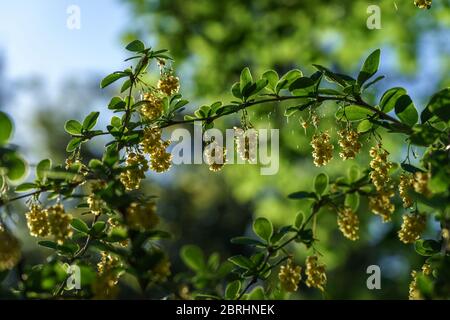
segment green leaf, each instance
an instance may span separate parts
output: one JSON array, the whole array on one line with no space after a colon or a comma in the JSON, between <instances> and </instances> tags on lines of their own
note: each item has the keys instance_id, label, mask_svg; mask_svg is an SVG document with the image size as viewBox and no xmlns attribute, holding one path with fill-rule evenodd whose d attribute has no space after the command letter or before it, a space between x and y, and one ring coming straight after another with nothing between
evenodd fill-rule
<instances>
[{"instance_id":1,"label":"green leaf","mask_svg":"<svg viewBox=\"0 0 450 320\"><path fill-rule=\"evenodd\" d=\"M36 167L36 175L38 179L44 182L45 182L46 179L49 171L50 171L52 164L51 160L49 159L45 159L41 161L40 161Z\"/></svg>"},{"instance_id":2,"label":"green leaf","mask_svg":"<svg viewBox=\"0 0 450 320\"><path fill-rule=\"evenodd\" d=\"M296 69L295 69L288 71L286 74L281 77L276 86L276 93L278 93L283 89L288 89L295 80L303 76L303 74L300 70Z\"/></svg>"},{"instance_id":3,"label":"green leaf","mask_svg":"<svg viewBox=\"0 0 450 320\"><path fill-rule=\"evenodd\" d=\"M255 220L253 224L253 230L260 238L269 242L270 239L273 233L273 226L271 222L267 219L263 217L260 217Z\"/></svg>"},{"instance_id":4,"label":"green leaf","mask_svg":"<svg viewBox=\"0 0 450 320\"><path fill-rule=\"evenodd\" d=\"M323 173L321 173L317 175L314 180L314 186L315 192L319 195L323 195L327 189L328 187L329 182L329 178L327 174Z\"/></svg>"},{"instance_id":5,"label":"green leaf","mask_svg":"<svg viewBox=\"0 0 450 320\"><path fill-rule=\"evenodd\" d=\"M251 269L254 267L254 263L248 258L244 256L240 255L238 255L228 258L228 261L239 267L246 269Z\"/></svg>"},{"instance_id":6,"label":"green leaf","mask_svg":"<svg viewBox=\"0 0 450 320\"><path fill-rule=\"evenodd\" d=\"M186 245L181 248L180 253L181 258L186 265L187 266L194 271L200 271L204 269L205 267L205 259L203 253L200 248L194 245Z\"/></svg>"},{"instance_id":7,"label":"green leaf","mask_svg":"<svg viewBox=\"0 0 450 320\"><path fill-rule=\"evenodd\" d=\"M432 145L435 141L441 137L441 132L433 127L427 124L423 125L416 125L412 128L412 132L410 136L410 140L412 144L423 146L427 146Z\"/></svg>"},{"instance_id":8,"label":"green leaf","mask_svg":"<svg viewBox=\"0 0 450 320\"><path fill-rule=\"evenodd\" d=\"M48 248L56 250L58 248L58 244L56 242L50 241L40 241L39 240L38 245Z\"/></svg>"},{"instance_id":9,"label":"green leaf","mask_svg":"<svg viewBox=\"0 0 450 320\"><path fill-rule=\"evenodd\" d=\"M388 90L384 93L380 101L380 106L382 111L386 113L390 112L391 111L395 108L396 103L399 98L407 93L405 89L400 87L396 87Z\"/></svg>"},{"instance_id":10,"label":"green leaf","mask_svg":"<svg viewBox=\"0 0 450 320\"><path fill-rule=\"evenodd\" d=\"M7 169L7 176L10 180L15 181L22 179L26 174L27 172L27 168L28 168L27 164L23 158L15 153L14 152L12 153L8 153L5 157L4 155L3 162L4 164Z\"/></svg>"},{"instance_id":11,"label":"green leaf","mask_svg":"<svg viewBox=\"0 0 450 320\"><path fill-rule=\"evenodd\" d=\"M74 138L70 140L66 148L67 153L68 152L72 152L76 150L80 145L82 142L82 138Z\"/></svg>"},{"instance_id":12,"label":"green leaf","mask_svg":"<svg viewBox=\"0 0 450 320\"><path fill-rule=\"evenodd\" d=\"M315 90L316 86L316 82L311 79L307 77L300 77L293 81L289 87L289 91L293 93L294 95L298 96L307 95L311 95Z\"/></svg>"},{"instance_id":13,"label":"green leaf","mask_svg":"<svg viewBox=\"0 0 450 320\"><path fill-rule=\"evenodd\" d=\"M363 86L363 90L365 90L369 88L371 86L384 79L386 77L384 76L379 76L372 81L368 83Z\"/></svg>"},{"instance_id":14,"label":"green leaf","mask_svg":"<svg viewBox=\"0 0 450 320\"><path fill-rule=\"evenodd\" d=\"M441 247L440 243L434 240L426 240L420 239L415 242L415 249L417 253L423 256L431 256L435 254L440 252L440 247Z\"/></svg>"},{"instance_id":15,"label":"green leaf","mask_svg":"<svg viewBox=\"0 0 450 320\"><path fill-rule=\"evenodd\" d=\"M237 82L232 86L231 92L232 91L233 96L239 99L242 99L242 96L240 88L240 84L241 83Z\"/></svg>"},{"instance_id":16,"label":"green leaf","mask_svg":"<svg viewBox=\"0 0 450 320\"><path fill-rule=\"evenodd\" d=\"M429 110L431 114L433 114L443 121L448 122L450 121L450 88L445 88L432 96L425 110ZM424 122L427 120L425 116L422 118L422 122ZM425 121L424 120L425 117Z\"/></svg>"},{"instance_id":17,"label":"green leaf","mask_svg":"<svg viewBox=\"0 0 450 320\"><path fill-rule=\"evenodd\" d=\"M372 127L373 125L369 120L365 119L358 124L357 128L357 132L359 133L363 133L369 131Z\"/></svg>"},{"instance_id":18,"label":"green leaf","mask_svg":"<svg viewBox=\"0 0 450 320\"><path fill-rule=\"evenodd\" d=\"M406 171L415 174L413 173L419 172L423 172L425 171L421 169L410 164L404 163L402 163L401 166L402 169Z\"/></svg>"},{"instance_id":19,"label":"green leaf","mask_svg":"<svg viewBox=\"0 0 450 320\"><path fill-rule=\"evenodd\" d=\"M63 254L69 255L73 255L80 249L79 245L73 242L67 242L65 243L57 246L57 250Z\"/></svg>"},{"instance_id":20,"label":"green leaf","mask_svg":"<svg viewBox=\"0 0 450 320\"><path fill-rule=\"evenodd\" d=\"M267 70L262 76L262 78L267 79L269 88L273 91L275 91L276 85L279 79L278 73L276 71L272 70Z\"/></svg>"},{"instance_id":21,"label":"green leaf","mask_svg":"<svg viewBox=\"0 0 450 320\"><path fill-rule=\"evenodd\" d=\"M145 50L145 46L143 42L139 40L134 40L126 46L126 48L128 51L135 52L140 52L144 50Z\"/></svg>"},{"instance_id":22,"label":"green leaf","mask_svg":"<svg viewBox=\"0 0 450 320\"><path fill-rule=\"evenodd\" d=\"M398 98L395 104L395 110L396 114L401 121L405 124L412 126L418 122L418 113L411 98L407 95L403 95Z\"/></svg>"},{"instance_id":23,"label":"green leaf","mask_svg":"<svg viewBox=\"0 0 450 320\"><path fill-rule=\"evenodd\" d=\"M316 193L311 192L301 191L297 192L295 192L288 195L288 198L291 199L315 199L317 198L315 194Z\"/></svg>"},{"instance_id":24,"label":"green leaf","mask_svg":"<svg viewBox=\"0 0 450 320\"><path fill-rule=\"evenodd\" d=\"M257 286L248 294L246 296L246 300L266 300L267 298L264 292L264 290L261 286Z\"/></svg>"},{"instance_id":25,"label":"green leaf","mask_svg":"<svg viewBox=\"0 0 450 320\"><path fill-rule=\"evenodd\" d=\"M380 60L380 56L381 52L380 49L376 50L370 54L364 63L358 76L358 77L357 81L360 86L362 85L375 74L378 70Z\"/></svg>"},{"instance_id":26,"label":"green leaf","mask_svg":"<svg viewBox=\"0 0 450 320\"><path fill-rule=\"evenodd\" d=\"M82 131L83 128L81 123L76 120L70 120L66 122L64 128L66 132L72 135L80 135Z\"/></svg>"},{"instance_id":27,"label":"green leaf","mask_svg":"<svg viewBox=\"0 0 450 320\"><path fill-rule=\"evenodd\" d=\"M350 82L354 82L354 80L347 76L343 75L337 74L333 72L327 68L323 66L315 64L312 65L323 74L328 82L335 83L345 88L346 87L348 86Z\"/></svg>"},{"instance_id":28,"label":"green leaf","mask_svg":"<svg viewBox=\"0 0 450 320\"><path fill-rule=\"evenodd\" d=\"M102 158L102 160L107 166L112 167L119 159L119 153L117 149L117 145L113 144L109 146L108 146Z\"/></svg>"},{"instance_id":29,"label":"green leaf","mask_svg":"<svg viewBox=\"0 0 450 320\"><path fill-rule=\"evenodd\" d=\"M113 97L108 105L108 109L113 110L120 109L124 109L126 106L127 105L125 101L120 97L116 96L117 97Z\"/></svg>"},{"instance_id":30,"label":"green leaf","mask_svg":"<svg viewBox=\"0 0 450 320\"><path fill-rule=\"evenodd\" d=\"M349 193L351 194L347 194L345 198L345 206L349 207L350 208L355 212L358 210L360 201L360 198L358 193Z\"/></svg>"},{"instance_id":31,"label":"green leaf","mask_svg":"<svg viewBox=\"0 0 450 320\"><path fill-rule=\"evenodd\" d=\"M8 116L3 112L0 111L0 145L6 144L8 142L12 135L13 130L13 126L12 122Z\"/></svg>"},{"instance_id":32,"label":"green leaf","mask_svg":"<svg viewBox=\"0 0 450 320\"><path fill-rule=\"evenodd\" d=\"M122 125L122 121L120 117L114 116L111 119L111 125L116 128L120 128Z\"/></svg>"},{"instance_id":33,"label":"green leaf","mask_svg":"<svg viewBox=\"0 0 450 320\"><path fill-rule=\"evenodd\" d=\"M241 281L237 280L235 280L227 285L225 292L225 298L228 300L233 300L237 298L241 289Z\"/></svg>"},{"instance_id":34,"label":"green leaf","mask_svg":"<svg viewBox=\"0 0 450 320\"><path fill-rule=\"evenodd\" d=\"M105 77L101 82L101 88L104 88L110 85L120 79L126 77L130 75L124 72L115 72Z\"/></svg>"},{"instance_id":35,"label":"green leaf","mask_svg":"<svg viewBox=\"0 0 450 320\"><path fill-rule=\"evenodd\" d=\"M106 228L106 223L103 221L99 221L95 223L89 233L93 236L99 236Z\"/></svg>"},{"instance_id":36,"label":"green leaf","mask_svg":"<svg viewBox=\"0 0 450 320\"><path fill-rule=\"evenodd\" d=\"M295 220L294 226L298 229L301 227L304 220L304 213L301 211L297 213Z\"/></svg>"},{"instance_id":37,"label":"green leaf","mask_svg":"<svg viewBox=\"0 0 450 320\"><path fill-rule=\"evenodd\" d=\"M76 218L72 220L71 225L74 229L80 232L87 234L89 234L90 230L88 226L83 220Z\"/></svg>"},{"instance_id":38,"label":"green leaf","mask_svg":"<svg viewBox=\"0 0 450 320\"><path fill-rule=\"evenodd\" d=\"M231 239L231 243L236 244L242 245L259 246L266 246L261 241L246 237L236 237Z\"/></svg>"},{"instance_id":39,"label":"green leaf","mask_svg":"<svg viewBox=\"0 0 450 320\"><path fill-rule=\"evenodd\" d=\"M98 112L91 112L84 120L82 126L83 129L88 131L94 128L96 124L100 113Z\"/></svg>"},{"instance_id":40,"label":"green leaf","mask_svg":"<svg viewBox=\"0 0 450 320\"><path fill-rule=\"evenodd\" d=\"M336 113L336 117L339 121L340 120L359 121L360 120L365 119L369 116L373 115L373 111L357 105L350 105L343 108L340 108Z\"/></svg>"},{"instance_id":41,"label":"green leaf","mask_svg":"<svg viewBox=\"0 0 450 320\"><path fill-rule=\"evenodd\" d=\"M240 92L243 93L244 89L253 83L253 79L249 68L247 67L243 69L240 76Z\"/></svg>"},{"instance_id":42,"label":"green leaf","mask_svg":"<svg viewBox=\"0 0 450 320\"><path fill-rule=\"evenodd\" d=\"M37 188L38 186L36 184L32 183L25 183L18 185L14 191L17 193L20 193L29 191Z\"/></svg>"},{"instance_id":43,"label":"green leaf","mask_svg":"<svg viewBox=\"0 0 450 320\"><path fill-rule=\"evenodd\" d=\"M130 79L127 79L123 84L120 91L122 93L129 89L131 87L132 83Z\"/></svg>"},{"instance_id":44,"label":"green leaf","mask_svg":"<svg viewBox=\"0 0 450 320\"><path fill-rule=\"evenodd\" d=\"M350 166L348 170L348 177L350 182L354 182L358 180L360 177L360 170L359 166L355 164L355 165Z\"/></svg>"}]
</instances>

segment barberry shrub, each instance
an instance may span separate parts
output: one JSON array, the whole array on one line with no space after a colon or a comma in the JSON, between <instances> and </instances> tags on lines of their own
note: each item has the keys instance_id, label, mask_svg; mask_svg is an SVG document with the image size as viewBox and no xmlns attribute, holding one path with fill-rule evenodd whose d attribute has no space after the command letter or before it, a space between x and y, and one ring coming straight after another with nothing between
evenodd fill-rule
<instances>
[{"instance_id":1,"label":"barberry shrub","mask_svg":"<svg viewBox=\"0 0 450 320\"><path fill-rule=\"evenodd\" d=\"M432 95L429 102L420 114L405 89L397 87L387 90L375 106L365 100L366 90L384 77L376 75L380 60L380 50L375 50L365 61L356 77L336 73L322 65L314 65L316 72L308 76L296 69L279 76L275 70L269 70L256 79L246 67L231 90L235 100L228 103L218 102L202 106L191 115L181 116L188 101L182 98L179 79L170 65L171 59L166 50L152 50L136 39L125 48L134 54L127 60L136 62L130 68L112 73L102 80L101 88L121 81L120 95L113 97L107 107L116 114L105 129L97 129L98 112L92 112L81 121L71 120L66 122L65 129L72 137L67 146L67 163L54 165L50 159L37 163L35 180L13 187L12 182L25 175L26 164L9 143L13 124L5 114L0 113L0 172L1 208L8 208L13 201L27 198L28 212L24 213L31 236L35 237L39 245L49 249L48 263L29 267L21 253L19 240L14 236L7 214L0 216L0 281L15 267L20 278L19 294L29 298L68 297L110 299L118 297L121 277L134 277L143 292L157 285L162 295L174 299L270 299L287 298L290 293L299 290L301 283L326 293L327 281L326 267L316 245L318 240L314 227L325 207L336 214L336 228L342 232L342 241L357 241L360 237L360 215L378 214L382 222L389 223L396 209L393 200L397 193L403 202L403 223L398 233L399 240L406 244L414 243L415 251L424 258L423 268L412 272L412 281L409 290L411 299L450 298L449 216L450 204L449 126L450 122L450 89L446 88ZM244 137L252 126L246 109L274 102L295 102L295 106L285 109L287 118L299 112L305 120L300 124L306 131L312 123L312 160L317 167L326 166L337 152L343 161L357 157L366 143L371 145L369 162L363 171L350 167L348 175L331 180L325 172L317 175L312 184L312 190L301 190L287 196L292 201L309 201L310 212L300 212L284 226L276 229L268 219L260 217L253 222L254 237L241 236L230 239L234 245L250 247L251 256L237 255L222 262L216 253L206 258L199 246L185 245L179 254L190 271L180 274L172 274L170 260L162 241L170 241L170 233L160 229L160 217L155 196L141 193L141 183L148 171L164 172L170 169L172 157L168 149L171 142L163 139L163 130L171 126L199 122L206 128L212 128L218 119L240 113L242 128L234 128ZM382 133L401 136L409 148L404 162L394 163L383 144ZM81 156L83 146L100 135L110 138L100 159L93 159L86 163ZM226 149L213 143L205 148L207 163L212 171L221 170L226 163ZM336 130L319 131L320 108L336 108ZM81 271L81 290L66 289L67 265L78 265ZM422 234L430 219L439 221L440 229L435 238L423 239ZM425 148L419 163L414 165L409 160L412 145ZM156 84L148 83L146 74L157 68L160 78ZM241 143L237 148L243 159L250 161L248 145ZM297 246L303 248L307 257L303 263L293 253ZM366 199L372 213L359 210L360 199ZM74 203L82 215L76 218L67 204ZM338 151L334 148L333 139L338 141Z\"/></svg>"}]
</instances>

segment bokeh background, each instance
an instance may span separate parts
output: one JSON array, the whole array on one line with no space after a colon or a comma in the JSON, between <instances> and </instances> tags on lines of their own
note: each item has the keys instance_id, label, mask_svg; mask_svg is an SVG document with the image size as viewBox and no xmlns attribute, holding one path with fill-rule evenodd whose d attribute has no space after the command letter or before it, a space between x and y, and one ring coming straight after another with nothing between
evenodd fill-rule
<instances>
[{"instance_id":1,"label":"bokeh background","mask_svg":"<svg viewBox=\"0 0 450 320\"><path fill-rule=\"evenodd\" d=\"M66 158L65 146L69 138L63 131L63 122L69 118L80 119L91 111L102 111L100 125L106 123L110 114L104 111L109 98L116 90L100 90L98 83L103 76L125 66L124 43L137 38L156 48L168 48L175 60L173 65L182 82L182 94L190 101L189 110L203 103L231 99L230 89L244 67L248 65L257 76L271 68L281 73L297 67L307 74L312 72L311 63L323 64L341 72L356 73L366 55L377 48L383 49L380 72L388 77L369 90L369 100L375 103L386 89L393 86L405 86L420 112L432 92L450 85L450 0L434 0L432 10L420 10L413 5L413 0L389 0L375 1L331 0L302 1L296 0L95 0L17 0L0 3L0 109L13 116L16 131L14 141L32 164L43 158L51 158L60 164ZM259 167L252 165L229 165L219 173L211 173L205 165L175 166L165 175L149 173L144 186L147 192L159 195L159 210L165 225L176 237L167 244L173 263L173 274L187 270L178 256L180 246L195 243L208 254L218 251L223 259L233 254L246 253L242 247L230 244L229 238L251 233L251 220L259 216L269 217L278 227L292 222L298 210L306 210L307 203L287 200L288 193L311 189L313 176L322 171L337 179L352 163L366 168L369 162L367 151L373 142L364 140L365 150L352 162L333 161L325 168L313 167L309 142L312 131L304 132L299 123L299 115L286 119L281 106L276 104L253 109L249 116L255 128L280 128L280 171L274 176L261 176ZM419 267L423 261L414 253L414 249L399 242L396 234L401 222L401 209L395 214L394 223L385 225L361 203L359 213L362 221L361 240L355 243L348 241L338 232L333 212L321 212L317 227L318 247L327 266L329 280L325 297L335 299L407 299L410 269ZM47 252L38 248L36 241L28 236L24 220L25 205L18 205L12 212L18 226L15 231L23 241L25 255L30 263L44 263ZM373 264L380 265L382 272L382 290L368 290L366 286L366 267ZM405 158L405 144L401 139L385 136L384 142L393 160L400 161ZM366 25L368 6L374 4L381 7L381 30L369 30ZM81 11L81 29L71 31L66 25L69 5L77 5ZM334 131L333 107L323 108L321 127ZM100 156L105 141L98 140L85 151L85 159ZM140 297L135 284L124 280L122 298ZM322 298L320 292L302 287L294 298ZM237 116L221 121L220 127L229 128L240 123ZM306 255L305 247L298 247L295 256L302 263ZM430 220L428 234L434 236L434 222ZM6 285L14 286L12 278Z\"/></svg>"}]
</instances>

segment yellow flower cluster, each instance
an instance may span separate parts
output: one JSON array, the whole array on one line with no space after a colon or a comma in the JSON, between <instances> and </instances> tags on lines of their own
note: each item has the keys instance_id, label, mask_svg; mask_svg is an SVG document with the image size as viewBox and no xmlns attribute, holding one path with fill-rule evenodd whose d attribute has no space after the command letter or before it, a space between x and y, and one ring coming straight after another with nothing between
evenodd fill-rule
<instances>
[{"instance_id":1,"label":"yellow flower cluster","mask_svg":"<svg viewBox=\"0 0 450 320\"><path fill-rule=\"evenodd\" d=\"M412 280L409 285L409 300L421 300L423 299L417 285L417 278L418 274L416 270L414 270L411 272Z\"/></svg>"},{"instance_id":2,"label":"yellow flower cluster","mask_svg":"<svg viewBox=\"0 0 450 320\"><path fill-rule=\"evenodd\" d=\"M170 141L163 141L161 135L162 137L162 131L158 128L146 128L144 131L144 135L141 142L143 149L145 153L149 154L151 159L150 164L151 169L159 173L166 172L171 167L172 157L170 153L165 150L170 145Z\"/></svg>"},{"instance_id":3,"label":"yellow flower cluster","mask_svg":"<svg viewBox=\"0 0 450 320\"><path fill-rule=\"evenodd\" d=\"M167 280L167 279L171 274L171 264L168 258L164 258L151 270L152 274L152 277L153 281L158 282L163 282Z\"/></svg>"},{"instance_id":4,"label":"yellow flower cluster","mask_svg":"<svg viewBox=\"0 0 450 320\"><path fill-rule=\"evenodd\" d=\"M143 99L146 103L141 107L140 112L141 113L143 117L150 121L154 120L160 117L163 111L163 103L162 99L158 96L156 92L148 92L150 93L146 93L143 95Z\"/></svg>"},{"instance_id":5,"label":"yellow flower cluster","mask_svg":"<svg viewBox=\"0 0 450 320\"><path fill-rule=\"evenodd\" d=\"M240 128L234 128L236 138L235 139L236 141L237 151L240 156L242 160L248 161L251 163L256 163L257 157L257 150L256 150L258 142L258 134L256 130L252 129L248 130L244 130Z\"/></svg>"},{"instance_id":6,"label":"yellow flower cluster","mask_svg":"<svg viewBox=\"0 0 450 320\"><path fill-rule=\"evenodd\" d=\"M67 239L71 237L73 233L73 231L71 227L72 215L66 213L62 204L57 204L47 209L42 209L38 204L33 204L30 209L30 210L26 215L28 227L32 236L37 237L42 237L53 236L58 243L61 244Z\"/></svg>"},{"instance_id":7,"label":"yellow flower cluster","mask_svg":"<svg viewBox=\"0 0 450 320\"><path fill-rule=\"evenodd\" d=\"M356 213L353 212L351 208L346 207L338 212L338 216L337 221L339 229L345 237L353 241L359 240L359 219Z\"/></svg>"},{"instance_id":8,"label":"yellow flower cluster","mask_svg":"<svg viewBox=\"0 0 450 320\"><path fill-rule=\"evenodd\" d=\"M388 153L379 145L376 147L372 147L369 154L373 158L370 164L371 169L370 176L377 192L375 196L369 197L369 206L372 212L381 216L383 222L391 221L391 216L395 209L395 207L390 200L394 195L393 185L389 176L389 171L393 164L387 160Z\"/></svg>"},{"instance_id":9,"label":"yellow flower cluster","mask_svg":"<svg viewBox=\"0 0 450 320\"><path fill-rule=\"evenodd\" d=\"M394 192L395 191L391 190L382 191L378 191L376 195L369 197L369 207L372 212L376 214L381 216L383 222L387 222L391 221L392 215L395 209L395 205L389 200L394 196Z\"/></svg>"},{"instance_id":10,"label":"yellow flower cluster","mask_svg":"<svg viewBox=\"0 0 450 320\"><path fill-rule=\"evenodd\" d=\"M339 138L339 144L342 150L339 154L340 157L345 160L350 159L354 159L360 150L362 146L358 140L359 136L358 132L350 129L343 129L338 132Z\"/></svg>"},{"instance_id":11,"label":"yellow flower cluster","mask_svg":"<svg viewBox=\"0 0 450 320\"><path fill-rule=\"evenodd\" d=\"M38 237L47 237L50 233L50 228L48 218L48 214L47 210L44 210L40 205L36 204L32 204L29 211L26 215L27 223L31 236Z\"/></svg>"},{"instance_id":12,"label":"yellow flower cluster","mask_svg":"<svg viewBox=\"0 0 450 320\"><path fill-rule=\"evenodd\" d=\"M121 183L125 186L126 190L131 191L139 188L141 180L145 178L145 172L149 169L147 161L144 155L137 153L132 152L128 154L126 162L127 167L125 171L120 174L120 179Z\"/></svg>"},{"instance_id":13,"label":"yellow flower cluster","mask_svg":"<svg viewBox=\"0 0 450 320\"><path fill-rule=\"evenodd\" d=\"M284 290L289 292L293 292L297 291L298 287L298 283L300 282L301 278L301 267L299 266L295 266L291 259L288 259L286 265L280 267L280 270L278 275L281 285Z\"/></svg>"},{"instance_id":14,"label":"yellow flower cluster","mask_svg":"<svg viewBox=\"0 0 450 320\"><path fill-rule=\"evenodd\" d=\"M89 207L89 208L94 215L100 215L102 209L106 204L102 199L94 194L91 194L87 199L87 203Z\"/></svg>"},{"instance_id":15,"label":"yellow flower cluster","mask_svg":"<svg viewBox=\"0 0 450 320\"><path fill-rule=\"evenodd\" d=\"M159 218L156 213L156 204L153 202L142 203L134 202L129 205L126 211L126 218L127 224L131 229L142 230L146 230L153 229L159 222Z\"/></svg>"},{"instance_id":16,"label":"yellow flower cluster","mask_svg":"<svg viewBox=\"0 0 450 320\"><path fill-rule=\"evenodd\" d=\"M19 261L21 257L20 243L14 236L1 226L0 227L0 271L8 270L13 268Z\"/></svg>"},{"instance_id":17,"label":"yellow flower cluster","mask_svg":"<svg viewBox=\"0 0 450 320\"><path fill-rule=\"evenodd\" d=\"M414 3L414 5L421 9L430 9L432 5L432 0L415 0Z\"/></svg>"},{"instance_id":18,"label":"yellow flower cluster","mask_svg":"<svg viewBox=\"0 0 450 320\"><path fill-rule=\"evenodd\" d=\"M430 191L428 188L428 182L430 178L430 174L426 172L416 172L414 176L414 180L413 185L415 192L420 193L426 196L430 195Z\"/></svg>"},{"instance_id":19,"label":"yellow flower cluster","mask_svg":"<svg viewBox=\"0 0 450 320\"><path fill-rule=\"evenodd\" d=\"M64 240L69 238L73 235L73 231L71 227L72 215L66 213L62 204L57 204L47 209L49 226L50 226L50 233L55 239L59 244L62 244Z\"/></svg>"},{"instance_id":20,"label":"yellow flower cluster","mask_svg":"<svg viewBox=\"0 0 450 320\"><path fill-rule=\"evenodd\" d=\"M312 139L311 144L313 148L313 152L312 155L314 160L314 164L319 167L319 166L323 166L327 164L333 157L332 153L334 148L330 141L331 140L330 136L328 132L324 132L320 134L315 134Z\"/></svg>"},{"instance_id":21,"label":"yellow flower cluster","mask_svg":"<svg viewBox=\"0 0 450 320\"><path fill-rule=\"evenodd\" d=\"M121 265L120 260L116 257L109 254L105 252L102 252L102 256L100 261L97 266L98 272L98 276L95 281L92 285L92 290L94 295L94 299L114 299L116 296L117 298L118 290L117 284L120 277L120 271Z\"/></svg>"},{"instance_id":22,"label":"yellow flower cluster","mask_svg":"<svg viewBox=\"0 0 450 320\"><path fill-rule=\"evenodd\" d=\"M423 298L417 285L417 277L419 274L419 272L415 270L411 271L412 280L409 286L409 300L422 300ZM432 271L431 266L427 263L425 263L422 267L422 274L426 276L432 275Z\"/></svg>"},{"instance_id":23,"label":"yellow flower cluster","mask_svg":"<svg viewBox=\"0 0 450 320\"><path fill-rule=\"evenodd\" d=\"M431 275L432 271L431 266L427 263L425 263L422 267L422 272L423 274L429 276L427 275Z\"/></svg>"},{"instance_id":24,"label":"yellow flower cluster","mask_svg":"<svg viewBox=\"0 0 450 320\"><path fill-rule=\"evenodd\" d=\"M398 233L399 238L403 243L407 244L414 243L418 239L419 239L421 234L422 234L426 227L426 217L421 214L417 213L415 214L407 214L403 215L403 221L401 229Z\"/></svg>"},{"instance_id":25,"label":"yellow flower cluster","mask_svg":"<svg viewBox=\"0 0 450 320\"><path fill-rule=\"evenodd\" d=\"M410 175L406 174L402 174L400 177L399 190L400 197L402 198L404 208L409 208L413 205L413 201L409 195L408 194L408 190L410 190L413 186L414 180Z\"/></svg>"},{"instance_id":26,"label":"yellow flower cluster","mask_svg":"<svg viewBox=\"0 0 450 320\"><path fill-rule=\"evenodd\" d=\"M173 94L178 93L180 86L179 78L175 76L172 73L168 72L170 73L163 74L161 79L158 82L158 90L165 94L165 95L170 96Z\"/></svg>"},{"instance_id":27,"label":"yellow flower cluster","mask_svg":"<svg viewBox=\"0 0 450 320\"><path fill-rule=\"evenodd\" d=\"M209 165L209 169L212 171L216 172L221 170L225 164L227 160L226 157L226 149L220 146L215 142L213 142L209 144L209 145L205 147L204 154L205 162Z\"/></svg>"},{"instance_id":28,"label":"yellow flower cluster","mask_svg":"<svg viewBox=\"0 0 450 320\"><path fill-rule=\"evenodd\" d=\"M309 287L315 287L324 292L324 286L326 285L327 279L325 271L325 264L319 264L317 256L313 255L306 258L306 270L305 272L307 276L306 285Z\"/></svg>"}]
</instances>

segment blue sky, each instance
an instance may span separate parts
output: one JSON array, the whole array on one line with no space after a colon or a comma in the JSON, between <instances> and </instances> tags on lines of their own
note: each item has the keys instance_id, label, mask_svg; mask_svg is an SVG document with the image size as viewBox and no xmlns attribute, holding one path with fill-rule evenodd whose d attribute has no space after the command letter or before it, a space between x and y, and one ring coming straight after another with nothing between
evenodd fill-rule
<instances>
[{"instance_id":1,"label":"blue sky","mask_svg":"<svg viewBox=\"0 0 450 320\"><path fill-rule=\"evenodd\" d=\"M126 6L115 0L44 0L22 0L18 1L3 1L0 5L0 52L6 60L6 75L8 79L14 79L37 75L42 76L48 84L52 85L67 75L89 71L107 72L119 65L125 56L119 40L120 32L124 30L129 20ZM81 30L69 30L66 23L69 16L66 9L71 5L77 5L81 11Z\"/></svg>"}]
</instances>

